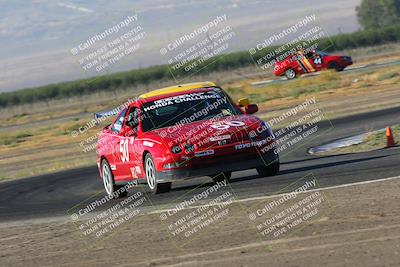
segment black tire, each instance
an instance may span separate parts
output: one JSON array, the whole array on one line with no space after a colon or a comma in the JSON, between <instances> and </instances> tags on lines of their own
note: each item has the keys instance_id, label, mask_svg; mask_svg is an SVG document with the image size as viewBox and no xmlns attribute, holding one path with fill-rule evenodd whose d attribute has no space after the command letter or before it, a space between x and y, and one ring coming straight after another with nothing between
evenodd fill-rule
<instances>
[{"instance_id":1,"label":"black tire","mask_svg":"<svg viewBox=\"0 0 400 267\"><path fill-rule=\"evenodd\" d=\"M157 170L156 172L154 161L150 153L147 153L144 160L145 172L145 173L147 184L148 189L154 194L165 193L170 191L171 189L171 182L162 183L158 183L157 180Z\"/></svg>"},{"instance_id":2,"label":"black tire","mask_svg":"<svg viewBox=\"0 0 400 267\"><path fill-rule=\"evenodd\" d=\"M338 71L338 72L343 70L343 68L341 68L337 62L333 61L334 62L330 62L328 65L328 69L334 70Z\"/></svg>"},{"instance_id":3,"label":"black tire","mask_svg":"<svg viewBox=\"0 0 400 267\"><path fill-rule=\"evenodd\" d=\"M279 173L280 167L280 163L278 159L267 166L264 166L256 168L257 171L260 176L263 177L273 176Z\"/></svg>"},{"instance_id":4,"label":"black tire","mask_svg":"<svg viewBox=\"0 0 400 267\"><path fill-rule=\"evenodd\" d=\"M121 188L125 187L122 185L115 185L115 187L117 191L120 190L121 190L118 196L118 198L127 197L128 193L128 192L125 188L122 192Z\"/></svg>"},{"instance_id":5,"label":"black tire","mask_svg":"<svg viewBox=\"0 0 400 267\"><path fill-rule=\"evenodd\" d=\"M233 172L222 172L217 174L211 175L210 176L213 180L215 182L221 182L225 180L229 181L231 177L232 173Z\"/></svg>"},{"instance_id":6,"label":"black tire","mask_svg":"<svg viewBox=\"0 0 400 267\"><path fill-rule=\"evenodd\" d=\"M116 185L115 184L114 177L109 164L107 160L103 159L101 162L103 183L107 196L111 198L118 198L125 197L128 195L128 191L126 189L122 190L119 190L124 186ZM115 193L118 192L118 194Z\"/></svg>"},{"instance_id":7,"label":"black tire","mask_svg":"<svg viewBox=\"0 0 400 267\"><path fill-rule=\"evenodd\" d=\"M291 80L296 78L297 74L293 69L288 69L285 71L285 75L288 80Z\"/></svg>"}]
</instances>

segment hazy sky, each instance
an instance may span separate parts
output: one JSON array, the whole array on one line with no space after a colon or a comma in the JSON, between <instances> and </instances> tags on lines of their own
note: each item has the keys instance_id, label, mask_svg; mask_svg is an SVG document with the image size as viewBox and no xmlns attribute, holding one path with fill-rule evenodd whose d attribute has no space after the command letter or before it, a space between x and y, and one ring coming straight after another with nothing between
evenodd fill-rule
<instances>
[{"instance_id":1,"label":"hazy sky","mask_svg":"<svg viewBox=\"0 0 400 267\"><path fill-rule=\"evenodd\" d=\"M90 76L157 64L165 64L169 57L160 55L160 49L180 37L193 31L218 17L226 15L226 21L213 28L208 32L213 33L224 27L229 27L234 33L234 38L229 41L228 51L249 49L270 36L294 24L302 18L314 14L316 18L315 24L320 26L328 34L356 31L359 27L355 15L355 8L361 0L333 0L329 1L313 0L263 0L191 0L187 1L175 0L115 0L111 1L101 0L84 1L30 0L0 0L0 60L1 64L0 79L0 92L64 81L85 78ZM138 49L99 72L85 70L79 60L126 32L125 30L136 28L140 32L144 32ZM110 34L105 38L96 42L91 48L74 56L70 51L93 37L106 31L136 13L138 19L122 30Z\"/></svg>"}]
</instances>

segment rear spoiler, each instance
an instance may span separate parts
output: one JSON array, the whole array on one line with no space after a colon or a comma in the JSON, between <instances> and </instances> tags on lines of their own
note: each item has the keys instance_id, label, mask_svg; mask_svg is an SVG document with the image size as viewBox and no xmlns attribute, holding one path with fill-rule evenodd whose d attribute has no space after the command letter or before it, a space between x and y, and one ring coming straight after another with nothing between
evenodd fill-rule
<instances>
[{"instance_id":1,"label":"rear spoiler","mask_svg":"<svg viewBox=\"0 0 400 267\"><path fill-rule=\"evenodd\" d=\"M98 112L94 113L94 119L96 122L97 123L101 122L105 120L109 117L118 115L121 111L121 110L125 108L126 109L130 104L134 102L134 100L130 99L128 99L128 101L121 105L111 110L102 112Z\"/></svg>"},{"instance_id":2,"label":"rear spoiler","mask_svg":"<svg viewBox=\"0 0 400 267\"><path fill-rule=\"evenodd\" d=\"M113 110L102 112L98 112L94 113L94 119L98 121L102 121L108 118L108 117L117 115L120 111L116 109L113 109Z\"/></svg>"}]
</instances>

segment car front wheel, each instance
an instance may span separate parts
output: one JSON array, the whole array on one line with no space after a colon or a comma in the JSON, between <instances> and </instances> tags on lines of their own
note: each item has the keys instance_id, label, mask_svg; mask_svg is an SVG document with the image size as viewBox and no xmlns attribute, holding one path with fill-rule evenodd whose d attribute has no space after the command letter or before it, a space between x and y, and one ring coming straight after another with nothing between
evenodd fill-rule
<instances>
[{"instance_id":1,"label":"car front wheel","mask_svg":"<svg viewBox=\"0 0 400 267\"><path fill-rule=\"evenodd\" d=\"M264 166L256 168L256 169L258 173L261 177L273 176L279 173L280 167L280 163L278 159L267 166Z\"/></svg>"},{"instance_id":2,"label":"car front wheel","mask_svg":"<svg viewBox=\"0 0 400 267\"><path fill-rule=\"evenodd\" d=\"M148 152L145 157L145 170L147 185L151 192L155 194L163 193L168 192L171 190L171 182L161 183L157 183L157 174L155 166L154 161L151 155Z\"/></svg>"},{"instance_id":3,"label":"car front wheel","mask_svg":"<svg viewBox=\"0 0 400 267\"><path fill-rule=\"evenodd\" d=\"M296 78L296 73L293 69L289 69L285 71L285 75L287 79L291 80L295 78Z\"/></svg>"},{"instance_id":4,"label":"car front wheel","mask_svg":"<svg viewBox=\"0 0 400 267\"><path fill-rule=\"evenodd\" d=\"M342 69L337 62L330 62L328 66L328 70L329 69L335 70L339 72L339 71L343 71L343 67Z\"/></svg>"}]
</instances>

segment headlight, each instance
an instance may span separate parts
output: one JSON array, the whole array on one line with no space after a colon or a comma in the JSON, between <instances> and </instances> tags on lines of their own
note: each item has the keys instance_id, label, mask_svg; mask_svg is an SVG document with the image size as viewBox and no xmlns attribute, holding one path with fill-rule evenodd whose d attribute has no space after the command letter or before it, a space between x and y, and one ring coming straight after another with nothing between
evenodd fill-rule
<instances>
[{"instance_id":1,"label":"headlight","mask_svg":"<svg viewBox=\"0 0 400 267\"><path fill-rule=\"evenodd\" d=\"M275 136L271 127L269 123L264 121L263 124L265 126L266 130L268 133L268 135L275 139Z\"/></svg>"},{"instance_id":2,"label":"headlight","mask_svg":"<svg viewBox=\"0 0 400 267\"><path fill-rule=\"evenodd\" d=\"M343 60L348 62L352 61L352 58L347 56L343 56L342 59Z\"/></svg>"},{"instance_id":3,"label":"headlight","mask_svg":"<svg viewBox=\"0 0 400 267\"><path fill-rule=\"evenodd\" d=\"M181 153L182 151L181 147L177 145L173 145L171 149L172 153L177 154Z\"/></svg>"},{"instance_id":4,"label":"headlight","mask_svg":"<svg viewBox=\"0 0 400 267\"><path fill-rule=\"evenodd\" d=\"M275 137L271 127L268 122L263 121L255 131L254 130L253 136L256 140L271 139L275 139Z\"/></svg>"}]
</instances>

